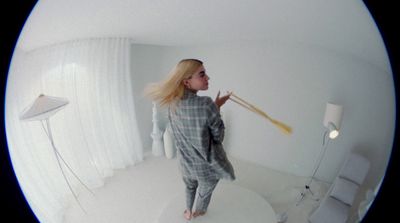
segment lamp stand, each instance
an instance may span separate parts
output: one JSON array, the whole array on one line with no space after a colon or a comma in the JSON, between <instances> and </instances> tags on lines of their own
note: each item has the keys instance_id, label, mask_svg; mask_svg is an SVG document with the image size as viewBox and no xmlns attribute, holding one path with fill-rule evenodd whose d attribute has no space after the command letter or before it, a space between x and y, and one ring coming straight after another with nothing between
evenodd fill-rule
<instances>
[{"instance_id":1,"label":"lamp stand","mask_svg":"<svg viewBox=\"0 0 400 223\"><path fill-rule=\"evenodd\" d=\"M314 169L313 173L307 184L306 183L300 195L300 199L297 201L296 206L298 206L304 198L306 196L307 190L313 197L314 195L314 194L311 189L310 186L314 179L317 172L325 155L327 148L329 140L329 136L327 142L325 142L328 131L325 131L324 135L323 136L323 140L321 154L318 160L317 164ZM318 198L314 200L317 201L320 199Z\"/></svg>"},{"instance_id":2,"label":"lamp stand","mask_svg":"<svg viewBox=\"0 0 400 223\"><path fill-rule=\"evenodd\" d=\"M64 159L62 157L58 150L56 148L52 135L49 118L48 117L45 121L47 129L44 127L43 120L41 120L42 126L51 143L55 156L57 160L58 165L62 173L64 179L73 195L76 201L85 214L86 212L79 201L77 196L75 192L73 190L66 176L61 164L60 159L70 171L87 190L93 195L95 194L80 180L80 179L74 172Z\"/></svg>"}]
</instances>

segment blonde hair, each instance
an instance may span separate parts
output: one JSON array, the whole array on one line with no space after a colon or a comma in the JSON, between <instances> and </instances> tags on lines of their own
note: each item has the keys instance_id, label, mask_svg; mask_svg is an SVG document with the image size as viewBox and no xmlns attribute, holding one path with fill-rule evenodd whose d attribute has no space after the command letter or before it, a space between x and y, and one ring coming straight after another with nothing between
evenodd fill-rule
<instances>
[{"instance_id":1,"label":"blonde hair","mask_svg":"<svg viewBox=\"0 0 400 223\"><path fill-rule=\"evenodd\" d=\"M195 59L183 59L175 66L169 74L167 78L161 82L157 83L152 83L146 86L144 91L144 95L155 101L162 107L174 105L181 99L184 93L185 87L183 80L190 78L199 67L203 65L202 61Z\"/></svg>"}]
</instances>

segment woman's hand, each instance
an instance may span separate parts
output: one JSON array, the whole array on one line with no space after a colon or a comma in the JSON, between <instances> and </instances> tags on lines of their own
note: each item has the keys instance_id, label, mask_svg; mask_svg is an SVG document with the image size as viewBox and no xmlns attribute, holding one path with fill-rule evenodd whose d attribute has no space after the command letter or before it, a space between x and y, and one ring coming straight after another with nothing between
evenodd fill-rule
<instances>
[{"instance_id":1,"label":"woman's hand","mask_svg":"<svg viewBox=\"0 0 400 223\"><path fill-rule=\"evenodd\" d=\"M228 92L228 94L220 97L220 92L219 90L217 96L215 100L215 103L217 106L219 110L221 106L228 100L232 93L233 92Z\"/></svg>"}]
</instances>

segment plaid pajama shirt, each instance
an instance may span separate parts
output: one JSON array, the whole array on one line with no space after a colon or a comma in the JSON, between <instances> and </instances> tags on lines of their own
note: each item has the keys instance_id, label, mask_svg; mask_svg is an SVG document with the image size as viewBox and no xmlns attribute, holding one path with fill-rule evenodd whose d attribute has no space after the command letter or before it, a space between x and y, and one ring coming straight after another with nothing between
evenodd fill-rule
<instances>
[{"instance_id":1,"label":"plaid pajama shirt","mask_svg":"<svg viewBox=\"0 0 400 223\"><path fill-rule=\"evenodd\" d=\"M184 95L175 108L170 108L168 114L171 126L174 136L178 153L180 168L183 177L186 178L205 182L209 182L221 179L234 180L235 176L233 168L230 162L227 158L222 143L224 136L224 125L217 107L213 100L209 97L196 95L193 91L185 90Z\"/></svg>"}]
</instances>

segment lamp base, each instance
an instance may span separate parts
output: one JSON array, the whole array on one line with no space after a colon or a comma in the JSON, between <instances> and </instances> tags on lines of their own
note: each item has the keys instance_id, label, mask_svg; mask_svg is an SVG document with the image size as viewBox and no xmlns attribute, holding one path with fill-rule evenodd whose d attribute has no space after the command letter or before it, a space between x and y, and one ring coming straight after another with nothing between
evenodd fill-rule
<instances>
[{"instance_id":1,"label":"lamp base","mask_svg":"<svg viewBox=\"0 0 400 223\"><path fill-rule=\"evenodd\" d=\"M303 201L307 194L308 191L311 194L312 200L317 201L319 201L319 197L316 197L315 193L311 190L310 186L311 182L310 184L306 184L304 187L304 188L300 194L300 199L297 201L296 206L297 206Z\"/></svg>"}]
</instances>

